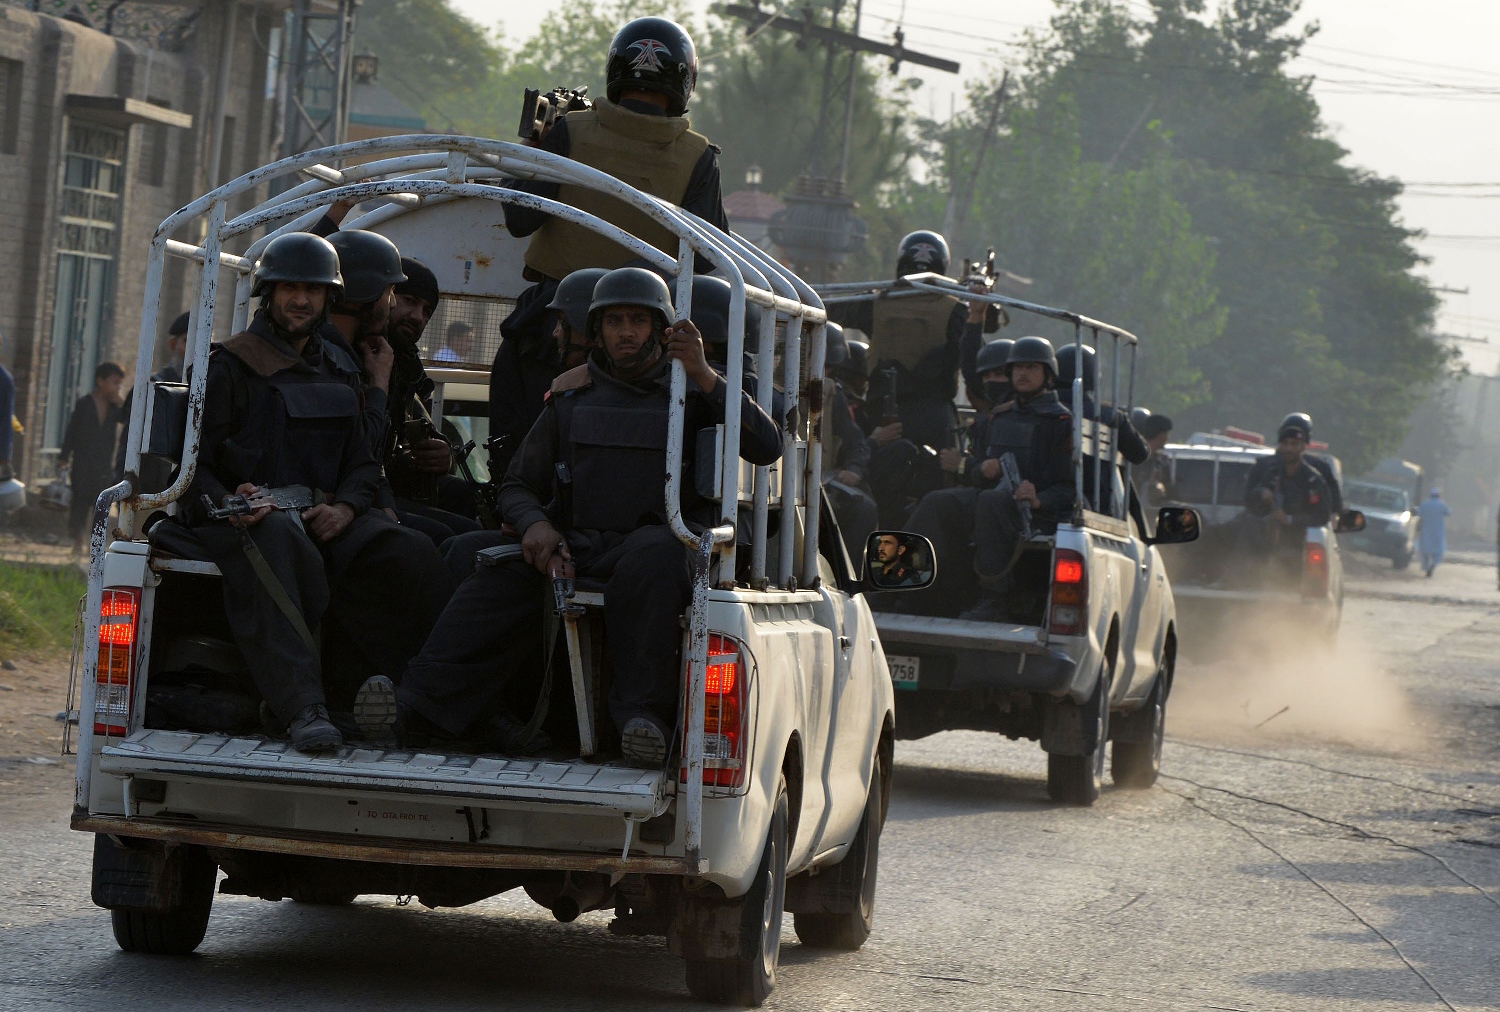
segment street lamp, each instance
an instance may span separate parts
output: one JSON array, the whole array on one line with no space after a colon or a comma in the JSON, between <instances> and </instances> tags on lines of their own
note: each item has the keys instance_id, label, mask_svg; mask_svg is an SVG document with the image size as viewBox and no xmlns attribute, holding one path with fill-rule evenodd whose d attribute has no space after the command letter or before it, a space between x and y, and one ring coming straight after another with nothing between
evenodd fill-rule
<instances>
[{"instance_id":1,"label":"street lamp","mask_svg":"<svg viewBox=\"0 0 1500 1012\"><path fill-rule=\"evenodd\" d=\"M355 81L361 84L369 84L373 82L378 74L379 58L375 54L365 51L355 55L352 60L352 71Z\"/></svg>"},{"instance_id":2,"label":"street lamp","mask_svg":"<svg viewBox=\"0 0 1500 1012\"><path fill-rule=\"evenodd\" d=\"M745 180L747 187L753 190L758 190L762 184L762 169L757 165L750 165L747 169L745 175Z\"/></svg>"}]
</instances>

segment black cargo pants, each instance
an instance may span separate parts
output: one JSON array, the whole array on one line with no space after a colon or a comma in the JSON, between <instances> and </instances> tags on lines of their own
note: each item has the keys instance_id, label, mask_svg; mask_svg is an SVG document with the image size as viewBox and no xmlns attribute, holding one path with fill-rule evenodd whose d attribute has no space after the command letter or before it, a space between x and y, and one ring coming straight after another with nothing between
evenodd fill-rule
<instances>
[{"instance_id":1,"label":"black cargo pants","mask_svg":"<svg viewBox=\"0 0 1500 1012\"><path fill-rule=\"evenodd\" d=\"M511 559L494 566L478 566L459 588L418 655L409 664L398 691L401 702L447 733L460 736L497 706L532 707L543 676L545 610L552 607L550 581L521 559ZM605 580L605 643L613 678L609 701L610 714L619 729L634 717L647 717L670 737L677 718L680 677L681 617L691 599L690 550L665 526L648 526L623 536L616 534L568 535L578 577ZM554 660L554 678L567 669L560 646ZM530 714L518 711L513 715L524 721Z\"/></svg>"}]
</instances>

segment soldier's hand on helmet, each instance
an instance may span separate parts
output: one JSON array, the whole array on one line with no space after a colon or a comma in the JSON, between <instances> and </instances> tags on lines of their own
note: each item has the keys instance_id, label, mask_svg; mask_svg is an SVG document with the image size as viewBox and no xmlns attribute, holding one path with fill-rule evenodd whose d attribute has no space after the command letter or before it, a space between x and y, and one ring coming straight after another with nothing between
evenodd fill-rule
<instances>
[{"instance_id":1,"label":"soldier's hand on helmet","mask_svg":"<svg viewBox=\"0 0 1500 1012\"><path fill-rule=\"evenodd\" d=\"M250 527L258 523L275 508L271 506L266 506L257 509L251 514L231 517L229 522L239 527ZM259 486L252 483L243 483L235 489L234 495L249 497L257 494L260 490Z\"/></svg>"},{"instance_id":2,"label":"soldier's hand on helmet","mask_svg":"<svg viewBox=\"0 0 1500 1012\"><path fill-rule=\"evenodd\" d=\"M342 533L354 519L354 508L346 503L324 503L312 507L301 514L304 526L315 539L324 542L330 541Z\"/></svg>"},{"instance_id":3,"label":"soldier's hand on helmet","mask_svg":"<svg viewBox=\"0 0 1500 1012\"><path fill-rule=\"evenodd\" d=\"M664 331L664 348L667 358L682 362L688 379L696 384L705 392L711 391L719 379L718 375L707 362L704 346L700 332L690 319L670 324Z\"/></svg>"},{"instance_id":4,"label":"soldier's hand on helmet","mask_svg":"<svg viewBox=\"0 0 1500 1012\"><path fill-rule=\"evenodd\" d=\"M1040 507L1041 503L1034 484L1028 480L1022 480L1017 489L1014 496L1017 502L1024 502L1035 509Z\"/></svg>"},{"instance_id":5,"label":"soldier's hand on helmet","mask_svg":"<svg viewBox=\"0 0 1500 1012\"><path fill-rule=\"evenodd\" d=\"M1001 473L1001 466L999 460L994 458L987 458L980 463L980 472L983 478L989 481L997 481Z\"/></svg>"},{"instance_id":6,"label":"soldier's hand on helmet","mask_svg":"<svg viewBox=\"0 0 1500 1012\"><path fill-rule=\"evenodd\" d=\"M901 438L903 433L903 424L898 421L876 427L871 434L878 445L883 447Z\"/></svg>"},{"instance_id":7,"label":"soldier's hand on helmet","mask_svg":"<svg viewBox=\"0 0 1500 1012\"><path fill-rule=\"evenodd\" d=\"M957 448L947 447L939 451L939 460L941 470L947 473L954 474L960 473L962 469L963 455Z\"/></svg>"},{"instance_id":8,"label":"soldier's hand on helmet","mask_svg":"<svg viewBox=\"0 0 1500 1012\"><path fill-rule=\"evenodd\" d=\"M566 561L571 561L571 554L561 533L547 521L537 521L527 528L522 537L523 559L544 575L549 575L555 555Z\"/></svg>"},{"instance_id":9,"label":"soldier's hand on helmet","mask_svg":"<svg viewBox=\"0 0 1500 1012\"><path fill-rule=\"evenodd\" d=\"M388 390L394 363L394 353L390 344L381 336L375 335L360 344L359 348L370 384L382 390Z\"/></svg>"},{"instance_id":10,"label":"soldier's hand on helmet","mask_svg":"<svg viewBox=\"0 0 1500 1012\"><path fill-rule=\"evenodd\" d=\"M349 211L354 207L357 201L347 200L338 200L333 203L325 213L328 218L337 224L341 224Z\"/></svg>"},{"instance_id":11,"label":"soldier's hand on helmet","mask_svg":"<svg viewBox=\"0 0 1500 1012\"><path fill-rule=\"evenodd\" d=\"M850 486L858 486L862 480L860 476L851 470L846 469L838 471L835 477L840 483Z\"/></svg>"},{"instance_id":12,"label":"soldier's hand on helmet","mask_svg":"<svg viewBox=\"0 0 1500 1012\"><path fill-rule=\"evenodd\" d=\"M416 442L411 446L410 451L416 468L419 472L427 474L447 474L452 466L451 449L445 438L433 437Z\"/></svg>"}]
</instances>

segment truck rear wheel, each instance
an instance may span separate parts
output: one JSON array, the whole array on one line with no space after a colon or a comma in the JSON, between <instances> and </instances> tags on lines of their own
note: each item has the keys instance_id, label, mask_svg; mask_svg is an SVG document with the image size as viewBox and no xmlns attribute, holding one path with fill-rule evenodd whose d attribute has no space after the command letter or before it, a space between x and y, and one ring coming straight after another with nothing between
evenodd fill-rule
<instances>
[{"instance_id":1,"label":"truck rear wheel","mask_svg":"<svg viewBox=\"0 0 1500 1012\"><path fill-rule=\"evenodd\" d=\"M177 901L160 910L120 908L111 910L112 929L118 945L123 951L162 955L185 955L194 951L204 939L213 901L218 867L201 847L184 847L175 867L180 876L174 892Z\"/></svg>"},{"instance_id":2,"label":"truck rear wheel","mask_svg":"<svg viewBox=\"0 0 1500 1012\"><path fill-rule=\"evenodd\" d=\"M878 758L862 823L845 857L834 866L824 869L818 877L820 890L835 912L814 911L794 913L794 929L800 941L811 948L856 951L863 945L871 933L878 867L879 842L883 824L882 802L885 774Z\"/></svg>"},{"instance_id":3,"label":"truck rear wheel","mask_svg":"<svg viewBox=\"0 0 1500 1012\"><path fill-rule=\"evenodd\" d=\"M1094 745L1092 751L1084 755L1067 755L1048 753L1048 768L1047 787L1049 798L1056 803L1085 807L1092 805L1100 796L1104 772L1106 745L1108 737L1109 699L1109 669L1105 668L1097 682L1095 691L1087 702L1079 708L1085 711L1079 716L1086 721L1092 721L1094 730Z\"/></svg>"},{"instance_id":4,"label":"truck rear wheel","mask_svg":"<svg viewBox=\"0 0 1500 1012\"><path fill-rule=\"evenodd\" d=\"M761 862L752 887L741 900L740 928L741 950L738 957L729 959L688 959L686 963L686 982L689 990L696 998L716 1003L758 1008L774 988L779 960L780 940L786 889L786 868L789 840L788 796L784 778L780 784Z\"/></svg>"},{"instance_id":5,"label":"truck rear wheel","mask_svg":"<svg viewBox=\"0 0 1500 1012\"><path fill-rule=\"evenodd\" d=\"M1111 777L1115 785L1124 788L1144 789L1153 786L1158 779L1164 738L1166 689L1171 670L1171 660L1165 657L1139 719L1150 719L1150 738L1143 741L1114 740L1111 747Z\"/></svg>"}]
</instances>

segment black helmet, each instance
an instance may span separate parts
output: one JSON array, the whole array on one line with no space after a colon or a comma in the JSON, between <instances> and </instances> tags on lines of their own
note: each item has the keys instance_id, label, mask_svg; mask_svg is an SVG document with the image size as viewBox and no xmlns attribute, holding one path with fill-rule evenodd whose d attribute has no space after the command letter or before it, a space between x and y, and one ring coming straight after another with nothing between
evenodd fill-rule
<instances>
[{"instance_id":1,"label":"black helmet","mask_svg":"<svg viewBox=\"0 0 1500 1012\"><path fill-rule=\"evenodd\" d=\"M393 242L378 233L355 229L336 232L328 240L337 252L344 281L343 302L357 304L374 302L389 287L408 280L401 266L401 254Z\"/></svg>"},{"instance_id":2,"label":"black helmet","mask_svg":"<svg viewBox=\"0 0 1500 1012\"><path fill-rule=\"evenodd\" d=\"M698 68L695 46L686 31L674 21L660 17L642 17L631 21L618 31L611 42L606 63L606 97L617 104L623 91L635 89L665 94L668 98L667 114L671 116L683 116L695 86Z\"/></svg>"},{"instance_id":3,"label":"black helmet","mask_svg":"<svg viewBox=\"0 0 1500 1012\"><path fill-rule=\"evenodd\" d=\"M294 232L275 237L264 249L253 273L252 297L263 296L268 286L276 282L288 282L325 285L335 289L334 298L338 297L343 291L339 254L327 240L311 233Z\"/></svg>"},{"instance_id":4,"label":"black helmet","mask_svg":"<svg viewBox=\"0 0 1500 1012\"><path fill-rule=\"evenodd\" d=\"M975 374L982 377L984 373L999 369L1004 369L1008 362L1010 353L1015 343L1013 339L1000 339L985 344L979 351L976 357L976 365Z\"/></svg>"},{"instance_id":5,"label":"black helmet","mask_svg":"<svg viewBox=\"0 0 1500 1012\"><path fill-rule=\"evenodd\" d=\"M595 285L588 317L589 330L592 334L597 324L598 313L605 308L620 305L635 305L651 308L661 315L659 323L663 327L673 319L674 312L667 283L657 274L644 268L624 267L607 272Z\"/></svg>"},{"instance_id":6,"label":"black helmet","mask_svg":"<svg viewBox=\"0 0 1500 1012\"><path fill-rule=\"evenodd\" d=\"M869 347L868 342L861 340L845 340L848 353L847 359L839 368L840 374L846 376L858 376L864 378L868 377Z\"/></svg>"},{"instance_id":7,"label":"black helmet","mask_svg":"<svg viewBox=\"0 0 1500 1012\"><path fill-rule=\"evenodd\" d=\"M188 333L191 325L191 316L189 312L184 312L177 317L171 324L168 329L168 333L169 337L184 336Z\"/></svg>"},{"instance_id":8,"label":"black helmet","mask_svg":"<svg viewBox=\"0 0 1500 1012\"><path fill-rule=\"evenodd\" d=\"M1076 367L1079 345L1069 342L1056 352L1057 374L1057 383L1060 388L1071 389L1074 380L1080 371ZM1098 383L1098 364L1096 350L1087 346L1081 346L1083 365L1082 372L1084 394L1095 393Z\"/></svg>"},{"instance_id":9,"label":"black helmet","mask_svg":"<svg viewBox=\"0 0 1500 1012\"><path fill-rule=\"evenodd\" d=\"M1028 336L1017 339L1010 351L1007 362L1008 366L1025 363L1039 363L1046 367L1051 378L1055 380L1058 372L1057 358L1052 345L1047 339L1036 336Z\"/></svg>"},{"instance_id":10,"label":"black helmet","mask_svg":"<svg viewBox=\"0 0 1500 1012\"><path fill-rule=\"evenodd\" d=\"M552 299L547 308L559 311L571 328L580 333L586 333L588 316L596 283L610 271L604 268L583 268L570 273L560 282Z\"/></svg>"},{"instance_id":11,"label":"black helmet","mask_svg":"<svg viewBox=\"0 0 1500 1012\"><path fill-rule=\"evenodd\" d=\"M705 344L709 346L722 346L728 344L728 323L732 288L728 282L720 278L707 275L695 275L693 279L690 318L697 327Z\"/></svg>"},{"instance_id":12,"label":"black helmet","mask_svg":"<svg viewBox=\"0 0 1500 1012\"><path fill-rule=\"evenodd\" d=\"M825 370L835 369L847 362L849 355L849 350L842 326L829 320L826 324Z\"/></svg>"},{"instance_id":13,"label":"black helmet","mask_svg":"<svg viewBox=\"0 0 1500 1012\"><path fill-rule=\"evenodd\" d=\"M950 261L949 247L945 239L938 233L928 230L918 230L908 234L899 242L896 272L897 277L918 273L930 272L938 274L946 274Z\"/></svg>"},{"instance_id":14,"label":"black helmet","mask_svg":"<svg viewBox=\"0 0 1500 1012\"><path fill-rule=\"evenodd\" d=\"M1312 430L1312 420L1308 414L1299 412L1288 414L1283 420L1278 430L1278 441L1291 433L1297 433L1306 441L1310 441Z\"/></svg>"},{"instance_id":15,"label":"black helmet","mask_svg":"<svg viewBox=\"0 0 1500 1012\"><path fill-rule=\"evenodd\" d=\"M1148 409L1144 407L1136 407L1131 412L1130 419L1132 425L1139 433L1147 420L1152 417L1152 412Z\"/></svg>"}]
</instances>

